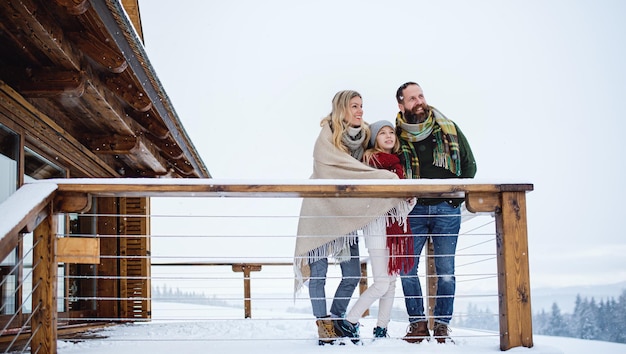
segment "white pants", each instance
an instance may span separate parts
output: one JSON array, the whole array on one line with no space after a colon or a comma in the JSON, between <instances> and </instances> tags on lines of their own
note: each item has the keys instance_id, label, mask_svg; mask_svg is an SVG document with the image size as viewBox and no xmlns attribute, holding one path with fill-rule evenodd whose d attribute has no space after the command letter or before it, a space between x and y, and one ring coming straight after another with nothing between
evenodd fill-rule
<instances>
[{"instance_id":1,"label":"white pants","mask_svg":"<svg viewBox=\"0 0 626 354\"><path fill-rule=\"evenodd\" d=\"M385 249L368 249L373 277L373 282L363 294L361 294L357 301L346 316L346 320L352 323L357 323L365 311L377 300L379 300L379 309L378 313L377 326L387 328L390 321L391 313L395 295L395 289L397 276L388 274L389 251L386 247Z\"/></svg>"}]
</instances>

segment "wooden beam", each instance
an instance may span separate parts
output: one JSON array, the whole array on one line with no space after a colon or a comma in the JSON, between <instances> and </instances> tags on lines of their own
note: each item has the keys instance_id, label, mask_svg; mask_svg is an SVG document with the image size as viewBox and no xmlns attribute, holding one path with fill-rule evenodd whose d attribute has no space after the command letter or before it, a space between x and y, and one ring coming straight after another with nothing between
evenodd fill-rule
<instances>
[{"instance_id":1,"label":"wooden beam","mask_svg":"<svg viewBox=\"0 0 626 354\"><path fill-rule=\"evenodd\" d=\"M57 262L60 263L87 264L100 264L100 243L98 238L72 237L62 237L57 239Z\"/></svg>"},{"instance_id":2,"label":"wooden beam","mask_svg":"<svg viewBox=\"0 0 626 354\"><path fill-rule=\"evenodd\" d=\"M85 91L85 84L87 80L82 72L70 70L57 70L50 67L45 69L32 71L30 78L17 82L16 86L21 95L31 98L35 97L53 97L57 96L70 97L81 97Z\"/></svg>"},{"instance_id":3,"label":"wooden beam","mask_svg":"<svg viewBox=\"0 0 626 354\"><path fill-rule=\"evenodd\" d=\"M168 138L171 134L165 125L159 118L158 114L152 106L147 112L141 112L130 109L126 109L125 113L131 118L137 122L148 134L153 136L148 138L151 140L158 140Z\"/></svg>"},{"instance_id":4,"label":"wooden beam","mask_svg":"<svg viewBox=\"0 0 626 354\"><path fill-rule=\"evenodd\" d=\"M67 12L72 15L80 15L84 13L88 10L90 5L88 0L55 0L56 3L66 9Z\"/></svg>"},{"instance_id":5,"label":"wooden beam","mask_svg":"<svg viewBox=\"0 0 626 354\"><path fill-rule=\"evenodd\" d=\"M53 213L51 205L49 205L49 216L36 229L33 236L34 249L33 256L32 286L33 290L32 299L32 313L31 324L32 336L31 351L55 354L57 350L57 325L58 317L56 295L57 297L57 265L55 251L56 234L57 226L56 217Z\"/></svg>"},{"instance_id":6,"label":"wooden beam","mask_svg":"<svg viewBox=\"0 0 626 354\"><path fill-rule=\"evenodd\" d=\"M0 204L0 215L6 218L2 220L4 228L8 228L6 234L0 234L0 259L5 259L17 247L20 237L19 233L33 231L38 225L49 217L50 210L48 206L53 200L57 188L56 184L49 184L45 185L26 185L21 187Z\"/></svg>"},{"instance_id":7,"label":"wooden beam","mask_svg":"<svg viewBox=\"0 0 626 354\"><path fill-rule=\"evenodd\" d=\"M104 84L108 87L108 89L119 97L135 110L141 112L146 112L152 107L152 103L146 93L136 85L132 84L120 77L114 76L115 77L110 77L104 80Z\"/></svg>"},{"instance_id":8,"label":"wooden beam","mask_svg":"<svg viewBox=\"0 0 626 354\"><path fill-rule=\"evenodd\" d=\"M39 210L36 214L31 212L29 215L29 220L21 231L22 233L33 232L42 220L46 220L44 219L48 217L48 208L43 208L45 209ZM37 215L34 217L30 217L32 215Z\"/></svg>"},{"instance_id":9,"label":"wooden beam","mask_svg":"<svg viewBox=\"0 0 626 354\"><path fill-rule=\"evenodd\" d=\"M38 44L29 48L33 55L39 57L44 56L52 65L61 68L75 70L80 70L82 57L77 49L72 46L70 41L65 40L63 31L54 20L43 11L40 8L33 0L8 0L4 1L0 1L0 11L8 14L5 18L13 22L5 27L11 28L13 37L20 40L15 44L32 43ZM43 64L46 60L38 59L39 64ZM19 38L28 38L30 41L25 41Z\"/></svg>"},{"instance_id":10,"label":"wooden beam","mask_svg":"<svg viewBox=\"0 0 626 354\"><path fill-rule=\"evenodd\" d=\"M180 158L182 159L175 159L172 163L171 161L171 166L177 170L180 173L184 175L190 176L190 175L194 174L195 170L194 169L190 162L185 158Z\"/></svg>"},{"instance_id":11,"label":"wooden beam","mask_svg":"<svg viewBox=\"0 0 626 354\"><path fill-rule=\"evenodd\" d=\"M321 198L332 197L336 198L373 197L403 198L413 196L425 198L430 197L441 197L449 195L453 192L462 194L475 192L496 193L502 188L523 192L532 190L532 184L486 184L475 181L469 183L465 180L447 180L445 184L431 180L374 181L370 180L342 180L340 184L335 181L309 180L298 183L270 183L258 184L236 183L207 178L209 179L186 179L179 182L165 184L158 180L143 180L139 183L130 182L122 185L118 179L100 179L88 181L89 185L82 181L77 182L70 180L55 180L59 192L73 191L88 192L94 195L149 196L238 197L302 197Z\"/></svg>"},{"instance_id":12,"label":"wooden beam","mask_svg":"<svg viewBox=\"0 0 626 354\"><path fill-rule=\"evenodd\" d=\"M466 194L465 201L467 210L474 213L481 212L491 212L495 211L501 207L500 195L497 193L472 192Z\"/></svg>"},{"instance_id":13,"label":"wooden beam","mask_svg":"<svg viewBox=\"0 0 626 354\"><path fill-rule=\"evenodd\" d=\"M59 195L55 198L55 208L58 212L69 213L81 213L86 212L90 210L92 205L92 200L91 196L87 193L77 192L70 192Z\"/></svg>"},{"instance_id":14,"label":"wooden beam","mask_svg":"<svg viewBox=\"0 0 626 354\"><path fill-rule=\"evenodd\" d=\"M154 172L158 174L164 174L168 171L168 167L170 162L164 158L159 153L149 141L143 136L139 136L138 146L131 153L126 156L128 158L134 158L139 157L138 161L136 161L136 165L139 166L141 165Z\"/></svg>"},{"instance_id":15,"label":"wooden beam","mask_svg":"<svg viewBox=\"0 0 626 354\"><path fill-rule=\"evenodd\" d=\"M73 123L79 127L84 126L83 132L77 132L77 136L88 136L95 132L99 135L106 134L135 135L143 129L132 119L127 116L124 109L125 105L120 97L115 96L119 92L112 92L101 79L95 74L88 72L87 75L91 79L86 83L85 94L79 98L70 98L60 99L56 101L64 108L66 114L72 117L81 117L81 124Z\"/></svg>"},{"instance_id":16,"label":"wooden beam","mask_svg":"<svg viewBox=\"0 0 626 354\"><path fill-rule=\"evenodd\" d=\"M184 153L175 141L169 136L163 139L159 139L154 137L149 134L145 134L148 138L168 159L176 159L174 160L184 159Z\"/></svg>"},{"instance_id":17,"label":"wooden beam","mask_svg":"<svg viewBox=\"0 0 626 354\"><path fill-rule=\"evenodd\" d=\"M139 140L136 136L120 135L106 135L93 138L89 137L89 146L92 151L97 154L129 154L138 147Z\"/></svg>"},{"instance_id":18,"label":"wooden beam","mask_svg":"<svg viewBox=\"0 0 626 354\"><path fill-rule=\"evenodd\" d=\"M36 108L28 101L4 82L0 81L0 115L4 115L25 131L24 138L50 155L63 157L62 162L81 172L86 176L99 177L115 177L120 175L113 169L107 165L74 137L48 116Z\"/></svg>"},{"instance_id":19,"label":"wooden beam","mask_svg":"<svg viewBox=\"0 0 626 354\"><path fill-rule=\"evenodd\" d=\"M14 252L19 243L20 235L19 237L19 232L14 229L10 232L0 238L0 255L4 261L6 257Z\"/></svg>"},{"instance_id":20,"label":"wooden beam","mask_svg":"<svg viewBox=\"0 0 626 354\"><path fill-rule=\"evenodd\" d=\"M116 141L110 139L109 141L105 140L92 146L93 151L104 156L109 155L115 155L115 159L125 163L126 165L137 168L133 171L127 171L121 175L136 176L140 173L145 173L148 175L162 175L167 173L171 162L165 159L156 147L147 139L145 135L141 135L133 137L135 144L131 147L131 137L128 138L126 142L122 140L123 137Z\"/></svg>"},{"instance_id":21,"label":"wooden beam","mask_svg":"<svg viewBox=\"0 0 626 354\"><path fill-rule=\"evenodd\" d=\"M128 64L124 57L118 50L103 42L90 32L82 32L78 33L74 32L69 34L70 38L76 42L78 46L83 52L85 54L112 73L122 73L128 66Z\"/></svg>"},{"instance_id":22,"label":"wooden beam","mask_svg":"<svg viewBox=\"0 0 626 354\"><path fill-rule=\"evenodd\" d=\"M506 350L518 346L533 347L529 267L528 252L527 227L525 192L503 192L502 197L502 211L496 214L496 235L498 275L500 327L500 350Z\"/></svg>"}]
</instances>

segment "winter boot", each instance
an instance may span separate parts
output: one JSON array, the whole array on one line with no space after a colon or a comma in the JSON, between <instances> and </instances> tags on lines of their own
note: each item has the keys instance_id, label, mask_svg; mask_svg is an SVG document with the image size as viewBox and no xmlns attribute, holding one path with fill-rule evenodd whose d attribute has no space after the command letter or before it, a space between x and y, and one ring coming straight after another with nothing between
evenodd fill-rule
<instances>
[{"instance_id":1,"label":"winter boot","mask_svg":"<svg viewBox=\"0 0 626 354\"><path fill-rule=\"evenodd\" d=\"M387 332L387 328L383 328L378 326L374 328L373 331L374 338L384 338L388 337Z\"/></svg>"},{"instance_id":2,"label":"winter boot","mask_svg":"<svg viewBox=\"0 0 626 354\"><path fill-rule=\"evenodd\" d=\"M318 329L318 337L319 335L318 345L333 344L338 337L335 331L333 323L334 321L327 317L328 318L317 319L316 322Z\"/></svg>"},{"instance_id":3,"label":"winter boot","mask_svg":"<svg viewBox=\"0 0 626 354\"><path fill-rule=\"evenodd\" d=\"M353 324L345 319L337 319L335 322L335 331L339 337L344 337L351 338L351 341L355 344L359 344L359 324Z\"/></svg>"},{"instance_id":4,"label":"winter boot","mask_svg":"<svg viewBox=\"0 0 626 354\"><path fill-rule=\"evenodd\" d=\"M436 339L438 343L444 343L449 342L454 343L454 341L449 337L450 330L447 324L443 323L436 322L434 326L433 334Z\"/></svg>"},{"instance_id":5,"label":"winter boot","mask_svg":"<svg viewBox=\"0 0 626 354\"><path fill-rule=\"evenodd\" d=\"M418 322L414 322L410 324L408 328L407 333L402 339L410 343L421 343L425 339L430 340L430 333L428 329L428 323L425 321Z\"/></svg>"}]
</instances>

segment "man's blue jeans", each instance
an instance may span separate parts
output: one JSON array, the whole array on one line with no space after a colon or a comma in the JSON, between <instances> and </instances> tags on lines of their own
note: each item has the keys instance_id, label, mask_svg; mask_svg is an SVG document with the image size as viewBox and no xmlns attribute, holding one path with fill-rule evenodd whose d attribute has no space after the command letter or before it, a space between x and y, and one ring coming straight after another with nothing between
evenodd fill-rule
<instances>
[{"instance_id":1,"label":"man's blue jeans","mask_svg":"<svg viewBox=\"0 0 626 354\"><path fill-rule=\"evenodd\" d=\"M432 237L434 249L434 260L437 277L437 286L436 303L433 313L435 322L449 324L452 317L455 291L455 255L461 220L461 208L453 206L445 202L434 205L416 205L410 213L410 221L411 230L414 235L414 247L415 263L410 272L401 274L401 282L405 298L405 302L410 323L426 321L424 310L424 301L420 281L417 275L417 271L420 255L428 237Z\"/></svg>"},{"instance_id":2,"label":"man's blue jeans","mask_svg":"<svg viewBox=\"0 0 626 354\"><path fill-rule=\"evenodd\" d=\"M351 260L340 263L342 278L338 286L333 299L330 312L333 317L344 317L348 306L355 289L359 282L361 275L358 243L355 242L350 248ZM328 316L327 310L325 290L326 278L328 266L328 260L324 258L310 264L310 270L309 291L314 317L320 318Z\"/></svg>"}]
</instances>

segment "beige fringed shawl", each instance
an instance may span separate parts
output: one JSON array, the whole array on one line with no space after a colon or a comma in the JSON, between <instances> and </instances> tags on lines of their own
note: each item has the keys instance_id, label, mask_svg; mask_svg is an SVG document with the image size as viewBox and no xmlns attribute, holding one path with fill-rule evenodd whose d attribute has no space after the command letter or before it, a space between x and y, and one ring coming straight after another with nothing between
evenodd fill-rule
<instances>
[{"instance_id":1,"label":"beige fringed shawl","mask_svg":"<svg viewBox=\"0 0 626 354\"><path fill-rule=\"evenodd\" d=\"M309 276L310 272L308 264L312 261L332 256L340 261L347 259L342 258L342 253L347 253L348 246L356 242L356 230L363 229L366 234L368 226L371 222L386 223L388 214L404 220L411 209L407 202L400 198L305 198L302 203L298 227L294 258L295 288L296 293L302 287ZM313 154L314 162L313 174L310 179L396 179L399 177L394 173L386 170L373 168L362 163L334 146L332 142L332 133L328 123L324 123L321 132L316 141Z\"/></svg>"}]
</instances>

